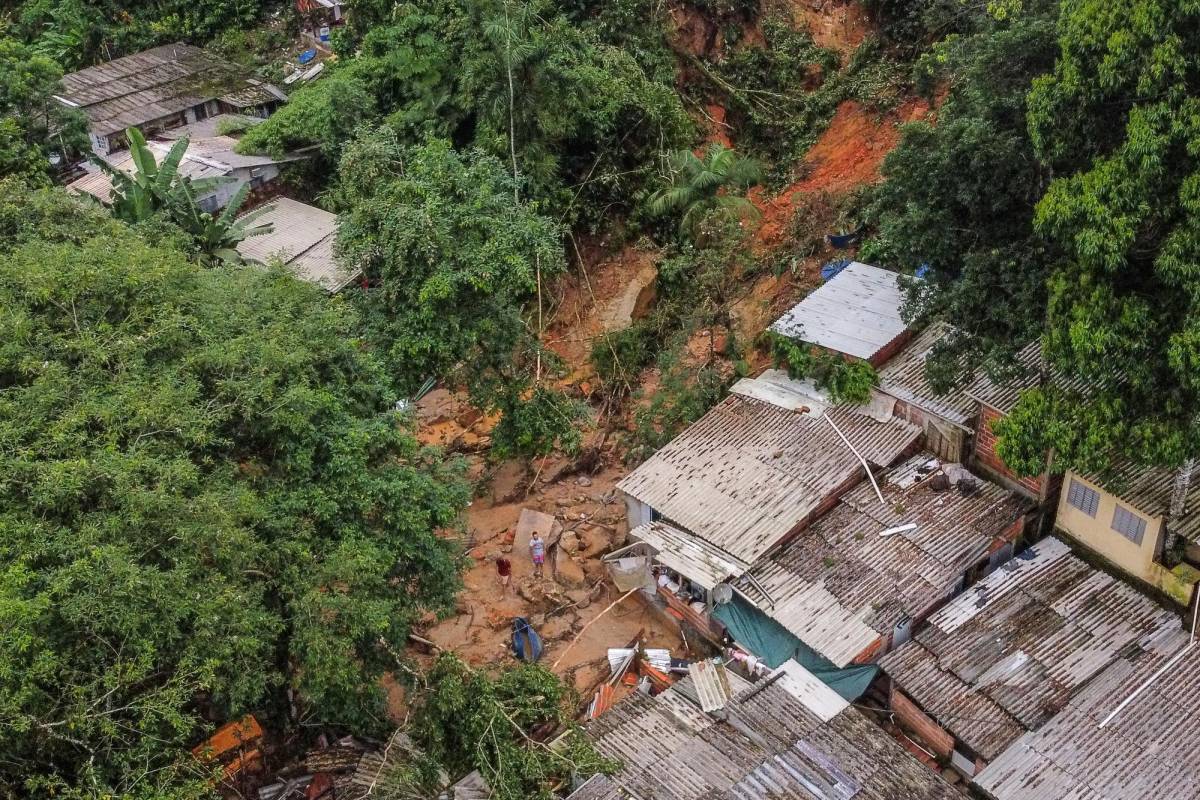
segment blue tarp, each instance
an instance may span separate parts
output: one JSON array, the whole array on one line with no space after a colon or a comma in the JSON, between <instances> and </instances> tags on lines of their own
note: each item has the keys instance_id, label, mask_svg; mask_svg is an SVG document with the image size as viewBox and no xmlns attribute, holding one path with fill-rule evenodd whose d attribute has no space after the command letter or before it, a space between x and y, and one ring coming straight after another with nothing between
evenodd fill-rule
<instances>
[{"instance_id":1,"label":"blue tarp","mask_svg":"<svg viewBox=\"0 0 1200 800\"><path fill-rule=\"evenodd\" d=\"M768 617L736 593L730 602L716 606L712 615L725 625L729 633L741 646L761 659L773 669L790 659L794 659L846 700L853 701L862 696L879 670L875 665L851 666L840 669L809 647L779 623Z\"/></svg>"},{"instance_id":2,"label":"blue tarp","mask_svg":"<svg viewBox=\"0 0 1200 800\"><path fill-rule=\"evenodd\" d=\"M840 259L836 260L831 260L822 266L820 273L823 280L828 281L837 275L846 267L851 263L849 259Z\"/></svg>"},{"instance_id":3,"label":"blue tarp","mask_svg":"<svg viewBox=\"0 0 1200 800\"><path fill-rule=\"evenodd\" d=\"M522 617L515 617L512 624L512 651L518 659L531 663L539 660L543 649L542 641L527 620Z\"/></svg>"}]
</instances>

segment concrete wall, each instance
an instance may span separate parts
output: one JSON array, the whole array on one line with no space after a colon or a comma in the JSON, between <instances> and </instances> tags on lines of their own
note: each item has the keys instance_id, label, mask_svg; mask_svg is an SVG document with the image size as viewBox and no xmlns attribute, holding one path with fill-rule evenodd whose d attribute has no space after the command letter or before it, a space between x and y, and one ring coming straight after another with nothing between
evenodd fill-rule
<instances>
[{"instance_id":1,"label":"concrete wall","mask_svg":"<svg viewBox=\"0 0 1200 800\"><path fill-rule=\"evenodd\" d=\"M1159 550L1163 524L1162 517L1151 517L1124 503L1101 487L1069 471L1064 477L1064 485L1058 502L1056 525L1063 533L1101 555L1114 565L1130 575L1153 584L1155 576L1152 567ZM1111 527L1115 508L1119 505L1146 521L1146 529L1140 544L1136 544ZM1072 479L1099 493L1097 516L1093 517L1068 503L1069 487Z\"/></svg>"}]
</instances>

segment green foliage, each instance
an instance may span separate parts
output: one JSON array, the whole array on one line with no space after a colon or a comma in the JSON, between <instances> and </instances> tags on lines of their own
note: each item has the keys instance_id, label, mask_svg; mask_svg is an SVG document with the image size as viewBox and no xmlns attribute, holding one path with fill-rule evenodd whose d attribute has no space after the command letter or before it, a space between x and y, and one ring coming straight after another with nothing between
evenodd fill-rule
<instances>
[{"instance_id":1,"label":"green foliage","mask_svg":"<svg viewBox=\"0 0 1200 800\"><path fill-rule=\"evenodd\" d=\"M422 694L412 717L411 733L416 743L454 776L478 769L499 800L552 800L552 787L568 779L573 772L582 775L616 771L617 763L601 758L578 731L572 730L563 746L554 748L530 740L529 735L536 727L570 725L569 693L561 680L546 668L538 665L520 665L504 668L495 677L473 669L453 654L442 654L424 677L430 689Z\"/></svg>"},{"instance_id":2,"label":"green foliage","mask_svg":"<svg viewBox=\"0 0 1200 800\"><path fill-rule=\"evenodd\" d=\"M815 348L803 342L771 331L768 335L772 355L777 366L784 366L791 378L813 377L818 387L825 389L834 401L864 404L870 400L871 389L878 385L878 376L875 370L869 363L859 360L848 360L837 354Z\"/></svg>"},{"instance_id":3,"label":"green foliage","mask_svg":"<svg viewBox=\"0 0 1200 800\"><path fill-rule=\"evenodd\" d=\"M255 223L258 218L274 209L271 205L262 206L239 218L236 216L250 190L250 183L243 183L229 200L225 208L218 213L202 211L197 202L195 192L190 181L183 185L179 205L172 208L172 220L191 238L198 253L198 261L205 266L220 264L239 265L244 262L236 246L249 237L268 234L273 231L273 223Z\"/></svg>"},{"instance_id":4,"label":"green foliage","mask_svg":"<svg viewBox=\"0 0 1200 800\"><path fill-rule=\"evenodd\" d=\"M602 384L609 387L628 388L635 383L641 370L652 362L657 351L658 337L656 326L651 322L640 321L623 330L606 334L598 338L593 345L590 355L590 359Z\"/></svg>"},{"instance_id":5,"label":"green foliage","mask_svg":"<svg viewBox=\"0 0 1200 800\"><path fill-rule=\"evenodd\" d=\"M182 785L201 786L187 750L202 734L201 720L286 709L285 690L294 687L306 721L377 732L384 707L377 679L389 663L377 642L403 647L410 624L426 610L449 607L459 586L457 544L435 531L454 524L469 495L459 465L421 447L390 410L395 400L380 369L354 342L358 323L350 307L279 270L199 269L176 250L150 246L123 224L98 216L57 191L27 195L12 182L0 183L0 387L0 631L0 786L21 797L78 796L185 797Z\"/></svg>"},{"instance_id":6,"label":"green foliage","mask_svg":"<svg viewBox=\"0 0 1200 800\"><path fill-rule=\"evenodd\" d=\"M1063 463L1086 469L1103 468L1114 456L1172 466L1200 452L1200 386L1196 369L1200 361L1200 168L1200 30L1198 9L1188 4L1124 0L1112 3L1064 1L1058 27L1059 54L1053 73L1036 79L1028 101L1029 127L1036 152L1056 176L1036 210L1035 225L1060 251L1049 278L1044 351L1051 365L1066 376L1086 379L1097 385L1087 398L1034 395L1024 400L1015 417L1025 423L1006 430L1014 438L1047 440Z\"/></svg>"},{"instance_id":7,"label":"green foliage","mask_svg":"<svg viewBox=\"0 0 1200 800\"><path fill-rule=\"evenodd\" d=\"M53 60L14 40L0 35L0 176L19 176L31 184L44 185L49 183L50 164L49 157L53 152L66 157L86 147L84 120L80 113L66 108L52 98L58 92L62 71Z\"/></svg>"},{"instance_id":8,"label":"green foliage","mask_svg":"<svg viewBox=\"0 0 1200 800\"><path fill-rule=\"evenodd\" d=\"M905 126L900 144L885 158L881 183L865 216L875 230L859 257L911 271L928 264L925 280L908 284L907 316L918 321L936 317L951 321L959 335L941 344L928 363L944 389L981 364L994 373L1010 361L1013 353L1039 334L1044 320L1046 268L1053 252L1032 228L1033 208L1045 183L1044 170L1035 157L1025 120L1025 97L1033 77L1052 67L1055 49L1052 12L1045 10L964 38L953 38L936 47L918 66L918 71L950 82L951 88L934 124L919 121Z\"/></svg>"},{"instance_id":9,"label":"green foliage","mask_svg":"<svg viewBox=\"0 0 1200 800\"><path fill-rule=\"evenodd\" d=\"M757 209L745 196L745 192L762 180L762 173L757 163L741 156L719 143L709 145L701 159L689 150L676 151L670 157L670 169L665 185L650 196L648 204L651 213L657 215L675 212L680 214L680 234L696 238L702 222L712 222L714 215L741 221L758 217Z\"/></svg>"},{"instance_id":10,"label":"green foliage","mask_svg":"<svg viewBox=\"0 0 1200 800\"><path fill-rule=\"evenodd\" d=\"M501 418L491 432L492 457L502 459L517 456L529 457L545 455L557 450L568 453L576 453L582 440L578 426L585 416L584 407L561 392L540 384L532 386L527 381L515 384L509 384L496 394L490 396L490 407L501 412Z\"/></svg>"}]
</instances>

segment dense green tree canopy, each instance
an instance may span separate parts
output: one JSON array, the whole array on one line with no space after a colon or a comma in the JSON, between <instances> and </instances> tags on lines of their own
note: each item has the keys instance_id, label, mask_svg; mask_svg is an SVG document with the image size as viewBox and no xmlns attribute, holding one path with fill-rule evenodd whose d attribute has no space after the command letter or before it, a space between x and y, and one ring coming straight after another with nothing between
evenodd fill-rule
<instances>
[{"instance_id":1,"label":"dense green tree canopy","mask_svg":"<svg viewBox=\"0 0 1200 800\"><path fill-rule=\"evenodd\" d=\"M1010 457L1031 464L1036 452L1052 446L1062 462L1101 470L1117 455L1151 463L1174 464L1200 452L1200 371L1200 41L1200 7L1191 2L1064 0L1059 25L1059 56L1052 73L1038 79L1029 97L1029 126L1036 151L1057 176L1036 208L1036 228L1062 252L1050 275L1045 351L1052 368L1095 385L1087 397L1071 397L1047 388L1026 397L1002 439Z\"/></svg>"},{"instance_id":2,"label":"dense green tree canopy","mask_svg":"<svg viewBox=\"0 0 1200 800\"><path fill-rule=\"evenodd\" d=\"M283 690L296 688L303 719L372 730L383 720L377 678L390 661L377 642L401 646L415 616L451 602L458 586L458 550L438 529L453 524L468 495L454 464L419 447L391 409L395 400L379 368L357 345L353 309L280 271L196 267L180 252L147 244L121 223L93 215L57 192L27 196L11 181L0 184L0 578L0 781L9 796L48 796L72 787L89 797L111 790L154 798L179 790L195 763L177 756L200 738L199 718L283 711Z\"/></svg>"},{"instance_id":3,"label":"dense green tree canopy","mask_svg":"<svg viewBox=\"0 0 1200 800\"><path fill-rule=\"evenodd\" d=\"M922 121L905 126L901 143L885 158L884 178L866 215L877 230L861 257L912 272L927 264L925 281L911 283L906 313L920 321L937 316L952 321L959 336L944 343L930 363L937 384L949 385L980 364L992 370L1004 366L1014 352L1041 333L1045 314L1048 247L1033 229L1033 209L1045 187L1044 170L1035 155L1025 118L1026 96L1033 78L1052 68L1056 51L1053 8L1032 9L1010 21L984 23L984 30L944 42L918 64L918 72L930 86L949 84L949 91L934 123Z\"/></svg>"},{"instance_id":4,"label":"dense green tree canopy","mask_svg":"<svg viewBox=\"0 0 1200 800\"><path fill-rule=\"evenodd\" d=\"M0 36L0 176L19 175L27 181L40 184L48 182L51 153L66 154L83 146L86 141L82 116L54 100L62 74L60 67L51 59L37 53L32 48L13 39Z\"/></svg>"}]
</instances>

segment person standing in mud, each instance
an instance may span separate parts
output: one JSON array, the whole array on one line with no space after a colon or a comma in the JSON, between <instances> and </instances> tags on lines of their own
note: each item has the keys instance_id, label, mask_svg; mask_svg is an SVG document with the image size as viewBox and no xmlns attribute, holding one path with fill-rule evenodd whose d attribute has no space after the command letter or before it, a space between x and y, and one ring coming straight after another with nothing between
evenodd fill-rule
<instances>
[{"instance_id":1,"label":"person standing in mud","mask_svg":"<svg viewBox=\"0 0 1200 800\"><path fill-rule=\"evenodd\" d=\"M541 538L539 533L535 529L531 536L529 547L535 575L538 579L543 579L543 568L545 556L545 543Z\"/></svg>"},{"instance_id":2,"label":"person standing in mud","mask_svg":"<svg viewBox=\"0 0 1200 800\"><path fill-rule=\"evenodd\" d=\"M508 593L508 588L511 581L512 568L511 563L504 555L500 555L495 562L500 585L501 585L501 598L506 597Z\"/></svg>"}]
</instances>

